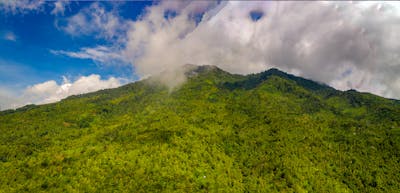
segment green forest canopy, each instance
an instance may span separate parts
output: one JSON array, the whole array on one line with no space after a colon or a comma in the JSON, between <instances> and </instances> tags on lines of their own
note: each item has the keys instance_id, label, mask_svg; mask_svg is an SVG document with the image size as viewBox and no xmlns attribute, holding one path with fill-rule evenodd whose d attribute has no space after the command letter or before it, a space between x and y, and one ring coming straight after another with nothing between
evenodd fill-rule
<instances>
[{"instance_id":1,"label":"green forest canopy","mask_svg":"<svg viewBox=\"0 0 400 193\"><path fill-rule=\"evenodd\" d=\"M186 72L188 80L181 86L171 90L151 78L120 87L77 96L72 96L57 103L36 106L30 105L19 109L0 112L0 192L38 192L42 191L59 192L272 192L396 192L400 190L400 101L386 99L378 96L353 90L342 92L322 84L273 69L261 73L244 76L231 74L211 66L201 66Z\"/></svg>"}]
</instances>

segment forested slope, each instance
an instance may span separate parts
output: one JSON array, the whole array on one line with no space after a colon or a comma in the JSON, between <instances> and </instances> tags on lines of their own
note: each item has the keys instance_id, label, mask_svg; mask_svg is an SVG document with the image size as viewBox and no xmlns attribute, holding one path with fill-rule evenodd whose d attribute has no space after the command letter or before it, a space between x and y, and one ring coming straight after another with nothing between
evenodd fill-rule
<instances>
[{"instance_id":1,"label":"forested slope","mask_svg":"<svg viewBox=\"0 0 400 193\"><path fill-rule=\"evenodd\" d=\"M171 90L151 78L120 87L67 98L57 103L37 106L33 105L18 109L0 112L0 192L36 192L40 191L63 192L235 192L397 192L400 188L400 102L353 90L342 92L321 84L273 69L261 73L244 76L233 75L211 66L201 66L186 72L188 80L182 85Z\"/></svg>"}]
</instances>

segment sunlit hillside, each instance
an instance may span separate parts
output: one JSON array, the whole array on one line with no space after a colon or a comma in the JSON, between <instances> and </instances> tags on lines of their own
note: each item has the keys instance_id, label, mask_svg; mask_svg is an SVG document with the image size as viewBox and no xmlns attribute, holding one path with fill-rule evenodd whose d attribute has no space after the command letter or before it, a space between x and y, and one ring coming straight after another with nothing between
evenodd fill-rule
<instances>
[{"instance_id":1,"label":"sunlit hillside","mask_svg":"<svg viewBox=\"0 0 400 193\"><path fill-rule=\"evenodd\" d=\"M351 90L343 92L321 84L273 69L261 73L244 76L231 74L211 66L201 66L185 72L187 79L182 85L171 89L150 78L120 87L77 96L72 96L57 103L37 106L33 105L14 110L0 112L0 192L152 192L397 192L400 188L400 105L397 101Z\"/></svg>"}]
</instances>

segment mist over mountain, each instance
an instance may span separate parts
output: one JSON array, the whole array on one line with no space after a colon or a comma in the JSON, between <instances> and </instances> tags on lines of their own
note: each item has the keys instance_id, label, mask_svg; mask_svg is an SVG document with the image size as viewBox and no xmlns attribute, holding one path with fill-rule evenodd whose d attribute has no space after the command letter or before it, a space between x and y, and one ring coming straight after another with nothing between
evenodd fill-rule
<instances>
[{"instance_id":1,"label":"mist over mountain","mask_svg":"<svg viewBox=\"0 0 400 193\"><path fill-rule=\"evenodd\" d=\"M200 66L186 65L180 73L182 81L173 85L164 84L170 77L154 76L116 88L103 90L87 94L71 96L56 103L41 105L30 105L19 109L0 112L0 192L69 192L73 191L84 192L397 192L400 188L400 102L355 90L339 91L327 85L286 73L275 68L260 73L245 75L232 74L213 66Z\"/></svg>"}]
</instances>

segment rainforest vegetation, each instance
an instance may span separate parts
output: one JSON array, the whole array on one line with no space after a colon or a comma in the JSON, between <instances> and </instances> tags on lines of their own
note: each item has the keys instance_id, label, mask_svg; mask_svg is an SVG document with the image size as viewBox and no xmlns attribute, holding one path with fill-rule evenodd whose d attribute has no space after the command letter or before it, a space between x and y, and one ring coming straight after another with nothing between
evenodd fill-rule
<instances>
[{"instance_id":1,"label":"rainforest vegetation","mask_svg":"<svg viewBox=\"0 0 400 193\"><path fill-rule=\"evenodd\" d=\"M187 79L185 83L172 89L150 78L113 89L102 90L97 92L69 97L57 103L41 105L30 105L19 109L0 112L0 192L239 192L398 192L400 188L400 102L353 90L339 91L328 86L274 69L257 74L243 75L234 75L212 66L200 66L186 72Z\"/></svg>"}]
</instances>

